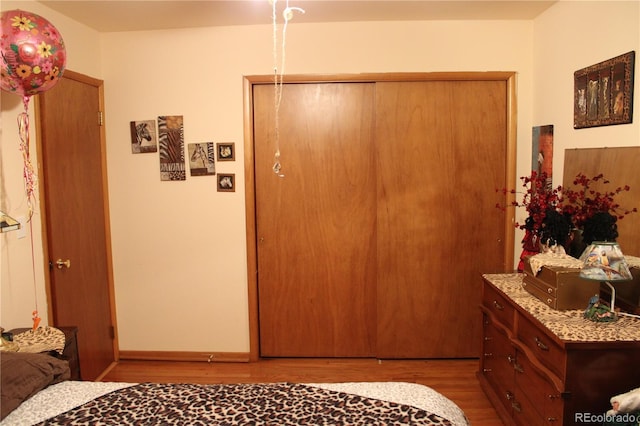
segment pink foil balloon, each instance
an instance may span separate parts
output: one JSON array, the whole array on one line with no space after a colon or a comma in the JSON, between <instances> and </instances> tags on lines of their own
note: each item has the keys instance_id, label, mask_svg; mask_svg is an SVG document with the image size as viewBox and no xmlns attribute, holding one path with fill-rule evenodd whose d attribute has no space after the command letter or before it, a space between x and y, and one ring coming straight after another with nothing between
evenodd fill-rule
<instances>
[{"instance_id":1,"label":"pink foil balloon","mask_svg":"<svg viewBox=\"0 0 640 426\"><path fill-rule=\"evenodd\" d=\"M66 52L63 39L57 29L45 18L30 12L19 10L2 11L1 18L1 24L0 45L2 58L1 64L1 89L11 93L27 97L50 89L58 82L64 71L66 63Z\"/></svg>"}]
</instances>

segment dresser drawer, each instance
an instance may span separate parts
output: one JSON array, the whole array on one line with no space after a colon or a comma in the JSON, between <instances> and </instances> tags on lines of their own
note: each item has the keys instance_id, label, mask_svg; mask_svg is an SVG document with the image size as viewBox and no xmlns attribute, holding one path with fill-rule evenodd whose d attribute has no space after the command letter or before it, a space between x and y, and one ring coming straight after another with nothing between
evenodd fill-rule
<instances>
[{"instance_id":1,"label":"dresser drawer","mask_svg":"<svg viewBox=\"0 0 640 426\"><path fill-rule=\"evenodd\" d=\"M485 314L484 318L483 341L482 366L483 372L486 378L496 386L501 388L499 393L504 396L508 391L513 393L514 381L515 376L512 364L515 359L515 350L506 335L494 326Z\"/></svg>"},{"instance_id":2,"label":"dresser drawer","mask_svg":"<svg viewBox=\"0 0 640 426\"><path fill-rule=\"evenodd\" d=\"M559 346L541 329L527 318L521 315L518 317L517 334L518 339L531 350L540 363L553 372L563 381L565 377L564 368L566 354L563 349Z\"/></svg>"},{"instance_id":3,"label":"dresser drawer","mask_svg":"<svg viewBox=\"0 0 640 426\"><path fill-rule=\"evenodd\" d=\"M516 424L520 426L547 426L541 414L536 409L534 405L524 396L522 392L518 392L512 404L513 410L513 418Z\"/></svg>"},{"instance_id":4,"label":"dresser drawer","mask_svg":"<svg viewBox=\"0 0 640 426\"><path fill-rule=\"evenodd\" d=\"M494 316L497 320L506 325L512 324L514 317L514 307L499 291L490 286L484 286L483 299L483 304Z\"/></svg>"},{"instance_id":5,"label":"dresser drawer","mask_svg":"<svg viewBox=\"0 0 640 426\"><path fill-rule=\"evenodd\" d=\"M560 424L562 418L563 402L560 393L546 375L542 374L537 370L533 366L528 358L524 353L517 351L514 366L516 373L515 378L518 400L527 399L531 406L535 407L539 414L546 424Z\"/></svg>"}]
</instances>

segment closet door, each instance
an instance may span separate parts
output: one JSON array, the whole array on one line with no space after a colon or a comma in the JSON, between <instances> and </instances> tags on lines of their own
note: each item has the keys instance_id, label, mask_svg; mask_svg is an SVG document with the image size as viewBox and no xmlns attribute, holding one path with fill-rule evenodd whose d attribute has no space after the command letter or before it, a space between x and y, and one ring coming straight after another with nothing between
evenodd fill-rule
<instances>
[{"instance_id":1,"label":"closet door","mask_svg":"<svg viewBox=\"0 0 640 426\"><path fill-rule=\"evenodd\" d=\"M480 296L480 273L501 270L504 250L504 215L495 208L495 188L503 188L506 174L507 94L506 81L427 81L423 82L385 82L376 84L377 213L377 356L381 358L433 358L478 356L481 323L478 311Z\"/></svg>"},{"instance_id":2,"label":"closet door","mask_svg":"<svg viewBox=\"0 0 640 426\"><path fill-rule=\"evenodd\" d=\"M276 149L273 85L254 86L254 152L256 201L257 278L261 356L420 358L477 357L481 328L478 310L482 272L503 270L505 247L505 214L496 209L495 189L505 187L507 156L507 81L503 80L285 84L279 120L283 178L271 170Z\"/></svg>"},{"instance_id":3,"label":"closet door","mask_svg":"<svg viewBox=\"0 0 640 426\"><path fill-rule=\"evenodd\" d=\"M260 352L260 356L305 357L375 357L376 313L376 186L373 134L374 85L370 83L284 84L279 119L279 142L283 177L277 176L272 169L276 147L273 85L254 85L254 138Z\"/></svg>"}]
</instances>

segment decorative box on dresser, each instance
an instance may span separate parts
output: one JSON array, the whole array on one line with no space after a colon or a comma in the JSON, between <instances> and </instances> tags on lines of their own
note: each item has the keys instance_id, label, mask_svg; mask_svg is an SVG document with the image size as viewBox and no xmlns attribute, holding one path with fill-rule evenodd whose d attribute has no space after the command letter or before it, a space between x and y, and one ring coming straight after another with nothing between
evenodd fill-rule
<instances>
[{"instance_id":1,"label":"decorative box on dresser","mask_svg":"<svg viewBox=\"0 0 640 426\"><path fill-rule=\"evenodd\" d=\"M483 294L481 307L483 323L483 340L478 378L483 389L506 425L573 425L591 423L611 408L609 401L611 397L640 386L640 319L623 316L617 322L597 323L584 319L582 310L557 311L551 308L534 297L522 288L523 274L483 274Z\"/></svg>"}]
</instances>

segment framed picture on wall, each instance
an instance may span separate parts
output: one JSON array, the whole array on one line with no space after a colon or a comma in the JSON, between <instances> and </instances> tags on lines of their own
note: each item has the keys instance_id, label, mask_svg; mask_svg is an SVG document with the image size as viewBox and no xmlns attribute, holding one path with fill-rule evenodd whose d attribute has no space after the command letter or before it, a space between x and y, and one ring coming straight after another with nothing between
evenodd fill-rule
<instances>
[{"instance_id":1,"label":"framed picture on wall","mask_svg":"<svg viewBox=\"0 0 640 426\"><path fill-rule=\"evenodd\" d=\"M144 120L140 121L130 121L131 142L132 154L157 152L157 147L156 124L155 120Z\"/></svg>"},{"instance_id":2,"label":"framed picture on wall","mask_svg":"<svg viewBox=\"0 0 640 426\"><path fill-rule=\"evenodd\" d=\"M217 143L217 153L218 161L235 161L235 143Z\"/></svg>"},{"instance_id":3,"label":"framed picture on wall","mask_svg":"<svg viewBox=\"0 0 640 426\"><path fill-rule=\"evenodd\" d=\"M547 177L546 186L550 189L552 185L553 163L553 125L533 126L532 137L532 161L531 170L535 171L539 174L545 173Z\"/></svg>"},{"instance_id":4,"label":"framed picture on wall","mask_svg":"<svg viewBox=\"0 0 640 426\"><path fill-rule=\"evenodd\" d=\"M200 176L215 175L215 155L214 144L211 142L206 142L204 143L191 143L187 146L189 162L189 166L192 176Z\"/></svg>"},{"instance_id":5,"label":"framed picture on wall","mask_svg":"<svg viewBox=\"0 0 640 426\"><path fill-rule=\"evenodd\" d=\"M217 174L217 192L235 192L235 174Z\"/></svg>"},{"instance_id":6,"label":"framed picture on wall","mask_svg":"<svg viewBox=\"0 0 640 426\"><path fill-rule=\"evenodd\" d=\"M635 50L619 56L579 70L574 73L574 128L580 128L632 123L634 65L635 61Z\"/></svg>"}]
</instances>

